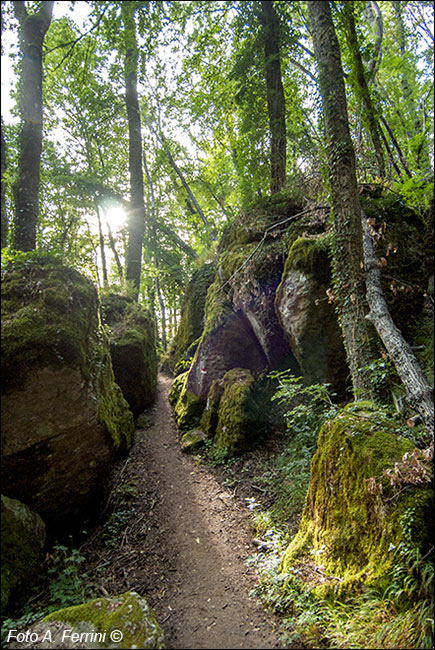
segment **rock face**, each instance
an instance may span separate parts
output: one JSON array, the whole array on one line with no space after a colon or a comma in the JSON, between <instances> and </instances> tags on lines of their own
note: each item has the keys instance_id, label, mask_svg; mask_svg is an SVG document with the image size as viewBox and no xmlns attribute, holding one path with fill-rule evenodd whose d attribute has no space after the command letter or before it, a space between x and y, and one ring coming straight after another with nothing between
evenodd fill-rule
<instances>
[{"instance_id":1,"label":"rock face","mask_svg":"<svg viewBox=\"0 0 435 650\"><path fill-rule=\"evenodd\" d=\"M163 649L167 647L163 631L145 599L134 592L128 592L111 598L100 598L84 604L56 611L48 616L40 623L30 628L28 637L38 639L37 648L70 648L125 649L137 648L150 649ZM35 647L35 644L17 643L13 642L8 645L13 648L22 648Z\"/></svg>"},{"instance_id":2,"label":"rock face","mask_svg":"<svg viewBox=\"0 0 435 650\"><path fill-rule=\"evenodd\" d=\"M214 279L216 268L215 263L207 263L194 272L185 293L182 308L181 318L170 354L169 361L170 368L176 376L185 370L185 366L192 358L195 352L204 327L204 316L205 302L208 288Z\"/></svg>"},{"instance_id":3,"label":"rock face","mask_svg":"<svg viewBox=\"0 0 435 650\"><path fill-rule=\"evenodd\" d=\"M155 325L149 313L135 302L127 297L111 294L102 301L102 310L103 322L109 329L110 351L115 379L120 388L135 418L154 401L157 382L157 363Z\"/></svg>"},{"instance_id":4,"label":"rock face","mask_svg":"<svg viewBox=\"0 0 435 650\"><path fill-rule=\"evenodd\" d=\"M41 518L22 503L17 500L1 495L1 518L2 524L1 547L2 562L1 569L1 604L2 610L6 607L12 594L24 583L28 582L40 569L42 558L42 552L45 542L45 526Z\"/></svg>"},{"instance_id":5,"label":"rock face","mask_svg":"<svg viewBox=\"0 0 435 650\"><path fill-rule=\"evenodd\" d=\"M119 388L114 382L108 344L99 322L97 293L92 283L73 269L65 267L57 260L32 254L17 262L2 275L2 467L4 491L8 496L20 499L41 515L48 527L71 526L89 505L98 492L114 458L129 449L134 429L133 418Z\"/></svg>"},{"instance_id":6,"label":"rock face","mask_svg":"<svg viewBox=\"0 0 435 650\"><path fill-rule=\"evenodd\" d=\"M334 306L328 301L326 291L331 283L331 270L329 260L329 237L324 236L300 237L295 240L290 248L281 282L277 291L275 305L281 324L307 384L330 383L340 394L344 394L346 387L346 376L347 372L346 359L341 332L334 310Z\"/></svg>"},{"instance_id":7,"label":"rock face","mask_svg":"<svg viewBox=\"0 0 435 650\"><path fill-rule=\"evenodd\" d=\"M428 483L402 485L392 486L384 471L395 466L406 452L410 452L413 447L410 441L386 430L374 404L359 402L347 407L348 413L342 413L334 420L325 424L321 429L311 467L311 477L308 495L299 530L283 557L282 571L287 571L301 563L311 565L313 561L321 566L321 571L334 578L315 588L320 596L327 591L356 589L360 584L382 588L389 582L387 575L400 560L397 555L401 542L419 547L423 556L430 547L430 516L433 500L433 490ZM415 465L410 465L415 472Z\"/></svg>"}]
</instances>

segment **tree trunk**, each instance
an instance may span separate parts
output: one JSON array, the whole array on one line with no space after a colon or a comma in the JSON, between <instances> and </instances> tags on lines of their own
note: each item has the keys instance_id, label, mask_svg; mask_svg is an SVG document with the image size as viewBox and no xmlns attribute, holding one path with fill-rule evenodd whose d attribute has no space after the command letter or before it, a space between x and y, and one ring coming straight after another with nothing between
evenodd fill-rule
<instances>
[{"instance_id":1,"label":"tree trunk","mask_svg":"<svg viewBox=\"0 0 435 650\"><path fill-rule=\"evenodd\" d=\"M347 0L344 4L344 14L346 22L347 39L352 56L355 69L355 73L360 99L364 108L366 118L375 153L379 175L381 179L385 179L385 163L382 145L379 133L379 128L366 78L356 31L354 15L354 3Z\"/></svg>"},{"instance_id":2,"label":"tree trunk","mask_svg":"<svg viewBox=\"0 0 435 650\"><path fill-rule=\"evenodd\" d=\"M137 77L138 49L134 14L136 6L136 2L124 1L121 5L121 14L123 22L125 51L124 64L124 74L126 90L125 98L127 111L129 135L129 162L131 206L128 216L128 241L126 265L126 280L132 282L136 300L138 299L141 275L142 250L145 232L145 212L142 161L142 147L140 114L137 91Z\"/></svg>"},{"instance_id":3,"label":"tree trunk","mask_svg":"<svg viewBox=\"0 0 435 650\"><path fill-rule=\"evenodd\" d=\"M6 144L3 129L3 118L0 124L2 124L1 133L1 249L7 247L8 243L8 217L6 207L6 182L4 178L7 168Z\"/></svg>"},{"instance_id":4,"label":"tree trunk","mask_svg":"<svg viewBox=\"0 0 435 650\"><path fill-rule=\"evenodd\" d=\"M328 167L334 223L334 265L337 306L355 397L359 399L373 398L369 374L366 368L373 359L368 322L365 317L365 293L363 269L363 259L361 213L355 170L355 156L349 129L346 100L339 46L332 19L329 2L319 1L307 3L315 53L319 68L319 84L322 97L327 146Z\"/></svg>"},{"instance_id":5,"label":"tree trunk","mask_svg":"<svg viewBox=\"0 0 435 650\"><path fill-rule=\"evenodd\" d=\"M405 388L409 404L418 413L428 432L433 433L434 421L434 408L433 391L424 374L413 351L392 320L383 292L381 282L381 274L377 262L369 225L365 213L361 211L363 229L364 257L366 277L367 299L370 308L370 312L366 317L373 323L390 357Z\"/></svg>"},{"instance_id":6,"label":"tree trunk","mask_svg":"<svg viewBox=\"0 0 435 650\"><path fill-rule=\"evenodd\" d=\"M184 175L176 163L168 146L166 138L161 131L157 132L145 114L145 120L149 127L163 147L165 151L171 166L179 178L193 206L195 211L201 219L212 241L216 241L217 239L210 223L206 217L202 209L193 193L184 176Z\"/></svg>"},{"instance_id":7,"label":"tree trunk","mask_svg":"<svg viewBox=\"0 0 435 650\"><path fill-rule=\"evenodd\" d=\"M281 74L280 37L280 26L278 17L275 11L273 0L262 0L259 15L259 19L263 29L266 86L270 133L271 137L271 193L279 192L285 186L286 174L286 135L285 112L285 100Z\"/></svg>"},{"instance_id":8,"label":"tree trunk","mask_svg":"<svg viewBox=\"0 0 435 650\"><path fill-rule=\"evenodd\" d=\"M99 236L100 251L102 268L103 278L103 286L107 287L108 283L107 266L106 264L105 247L103 232L102 227L100 215L100 210L98 205L96 202L96 211L98 224Z\"/></svg>"},{"instance_id":9,"label":"tree trunk","mask_svg":"<svg viewBox=\"0 0 435 650\"><path fill-rule=\"evenodd\" d=\"M33 14L28 14L24 1L14 1L15 15L19 23L19 32L21 56L20 91L20 108L21 122L19 136L18 176L13 188L15 207L15 218L12 247L17 250L28 251L36 248L36 231L38 216L40 173L40 160L42 148L42 52L43 42L51 21L53 5L52 1L42 2L39 10Z\"/></svg>"},{"instance_id":10,"label":"tree trunk","mask_svg":"<svg viewBox=\"0 0 435 650\"><path fill-rule=\"evenodd\" d=\"M160 308L161 318L161 337L162 347L165 352L167 349L167 327L166 310L164 301L163 296L161 290L158 274L155 279L155 286Z\"/></svg>"}]
</instances>

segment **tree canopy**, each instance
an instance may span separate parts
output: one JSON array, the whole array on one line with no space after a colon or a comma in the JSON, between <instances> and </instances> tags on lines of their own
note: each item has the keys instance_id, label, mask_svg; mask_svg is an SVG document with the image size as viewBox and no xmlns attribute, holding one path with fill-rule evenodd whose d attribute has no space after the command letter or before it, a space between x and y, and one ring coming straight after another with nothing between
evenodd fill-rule
<instances>
[{"instance_id":1,"label":"tree canopy","mask_svg":"<svg viewBox=\"0 0 435 650\"><path fill-rule=\"evenodd\" d=\"M2 247L58 252L69 263L92 276L103 287L134 285L137 297L160 313L164 305L174 322L180 305L181 290L197 261L215 256L215 240L238 211L272 190L293 193L308 204L327 198L331 190L326 172L329 162L325 127L320 107L318 70L313 45L313 28L306 2L150 1L143 2L77 1L54 3L51 23L47 18L52 2L2 2L3 57L10 57L14 106L6 116L2 139ZM423 205L431 195L433 163L433 7L431 2L332 2L332 15L341 55L349 132L356 155L357 182L378 184L403 193L417 205ZM40 24L41 45L43 126L39 178L34 178L31 200L19 190L32 184L23 179L23 161L32 164L23 145L27 85L24 26ZM23 245L21 214L34 233ZM20 201L33 206L30 219L23 211Z\"/></svg>"}]
</instances>

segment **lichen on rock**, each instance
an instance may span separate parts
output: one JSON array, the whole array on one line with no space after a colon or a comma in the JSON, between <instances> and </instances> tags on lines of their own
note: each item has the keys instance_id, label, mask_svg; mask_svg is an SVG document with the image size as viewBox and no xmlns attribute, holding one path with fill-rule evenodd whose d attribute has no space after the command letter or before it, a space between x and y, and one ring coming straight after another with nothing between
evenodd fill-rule
<instances>
[{"instance_id":1,"label":"lichen on rock","mask_svg":"<svg viewBox=\"0 0 435 650\"><path fill-rule=\"evenodd\" d=\"M7 605L11 596L23 585L27 583L39 570L43 559L42 552L45 542L45 527L44 523L37 513L33 512L24 504L17 500L1 495L1 520L2 524L1 545L1 603L2 611Z\"/></svg>"},{"instance_id":2,"label":"lichen on rock","mask_svg":"<svg viewBox=\"0 0 435 650\"><path fill-rule=\"evenodd\" d=\"M167 647L163 631L146 600L134 592L128 592L109 598L99 598L80 605L56 611L45 617L42 622L30 628L28 636L42 640L37 645L22 643L10 643L8 647L25 648L31 647L46 648L67 648L130 649L163 649Z\"/></svg>"},{"instance_id":3,"label":"lichen on rock","mask_svg":"<svg viewBox=\"0 0 435 650\"><path fill-rule=\"evenodd\" d=\"M353 590L362 585L385 588L395 559L395 552L403 538L401 518L408 509L414 509L416 520L427 523L419 527L414 540L417 545L428 544L427 516L433 499L433 490L427 486L411 486L401 493L392 487L384 472L413 447L410 441L389 430L382 423L377 407L370 403L356 403L323 426L319 435L316 452L312 460L309 490L299 530L283 556L282 570L287 573L308 560L310 564L314 560L324 573L333 576L330 582L313 588L321 595L329 589L343 591Z\"/></svg>"}]
</instances>

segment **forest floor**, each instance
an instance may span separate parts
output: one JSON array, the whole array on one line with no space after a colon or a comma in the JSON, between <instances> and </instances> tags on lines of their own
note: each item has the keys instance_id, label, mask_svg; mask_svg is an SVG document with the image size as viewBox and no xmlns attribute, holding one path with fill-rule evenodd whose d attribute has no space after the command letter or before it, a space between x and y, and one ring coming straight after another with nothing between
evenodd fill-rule
<instances>
[{"instance_id":1,"label":"forest floor","mask_svg":"<svg viewBox=\"0 0 435 650\"><path fill-rule=\"evenodd\" d=\"M197 649L248 648L284 648L279 639L278 620L250 595L257 581L254 569L244 563L255 551L252 517L248 508L249 498L253 496L252 481L255 467L244 471L245 481L237 482L236 489L229 487L223 470L203 462L200 456L187 455L181 452L178 432L167 397L171 379L160 374L156 402L146 414L149 421L146 428L137 430L135 441L128 458L120 463L110 480L111 490L107 508L113 511L105 525L105 536L97 529L85 544L89 575L93 566L98 567L100 591L106 595L133 590L143 595L154 610L165 632L169 648ZM122 527L122 531L112 546L108 542ZM106 538L105 546L100 542Z\"/></svg>"}]
</instances>

